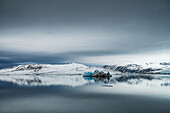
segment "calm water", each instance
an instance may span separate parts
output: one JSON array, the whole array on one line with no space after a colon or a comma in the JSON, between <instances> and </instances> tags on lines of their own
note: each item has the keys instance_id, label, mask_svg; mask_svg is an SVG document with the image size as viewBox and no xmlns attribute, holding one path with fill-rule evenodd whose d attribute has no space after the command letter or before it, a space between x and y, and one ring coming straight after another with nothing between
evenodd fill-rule
<instances>
[{"instance_id":1,"label":"calm water","mask_svg":"<svg viewBox=\"0 0 170 113\"><path fill-rule=\"evenodd\" d=\"M144 80L144 81L139 83L132 80L124 82L119 83L107 82L104 80L99 79L95 79L94 83L87 84L80 86L75 87L62 85L48 86L20 86L5 82L0 81L0 113L170 113L170 87L167 85L164 86L162 82ZM169 78L163 82L167 84Z\"/></svg>"}]
</instances>

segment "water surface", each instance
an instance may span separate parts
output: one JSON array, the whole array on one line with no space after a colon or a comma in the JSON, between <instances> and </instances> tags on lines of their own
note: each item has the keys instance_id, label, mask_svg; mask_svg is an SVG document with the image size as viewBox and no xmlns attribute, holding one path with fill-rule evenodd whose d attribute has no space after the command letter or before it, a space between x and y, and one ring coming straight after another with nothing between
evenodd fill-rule
<instances>
[{"instance_id":1,"label":"water surface","mask_svg":"<svg viewBox=\"0 0 170 113\"><path fill-rule=\"evenodd\" d=\"M112 80L97 78L89 78L89 80L93 79L95 81L85 84L76 86L64 85L36 86L19 86L16 84L0 81L0 113L170 113L170 87L162 85L160 84L169 82L168 78L160 83L160 80L135 79L126 81L119 82L115 82ZM87 79L88 78L82 78Z\"/></svg>"}]
</instances>

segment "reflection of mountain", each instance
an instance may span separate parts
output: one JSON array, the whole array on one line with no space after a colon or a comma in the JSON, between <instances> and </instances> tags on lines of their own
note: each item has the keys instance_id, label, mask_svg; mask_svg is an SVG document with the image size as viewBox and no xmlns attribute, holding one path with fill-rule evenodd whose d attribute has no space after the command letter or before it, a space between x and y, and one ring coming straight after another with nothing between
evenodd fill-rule
<instances>
[{"instance_id":1,"label":"reflection of mountain","mask_svg":"<svg viewBox=\"0 0 170 113\"><path fill-rule=\"evenodd\" d=\"M162 83L161 86L168 87L169 86L170 88L170 83Z\"/></svg>"},{"instance_id":2,"label":"reflection of mountain","mask_svg":"<svg viewBox=\"0 0 170 113\"><path fill-rule=\"evenodd\" d=\"M130 75L128 76L121 76L113 79L111 79L116 81L119 82L126 82L130 80L135 79L140 80L141 79L150 80L157 79L159 78L154 78L153 76L139 75Z\"/></svg>"},{"instance_id":3,"label":"reflection of mountain","mask_svg":"<svg viewBox=\"0 0 170 113\"><path fill-rule=\"evenodd\" d=\"M4 75L0 75L0 81L4 81L13 83L18 85L31 86L44 86L55 85L72 86L81 86L89 83L93 83L95 81L93 80L85 80L82 76L78 75L72 75L74 76L66 75L43 75L45 76L39 75L9 75L11 76ZM1 83L0 85L2 85Z\"/></svg>"},{"instance_id":4,"label":"reflection of mountain","mask_svg":"<svg viewBox=\"0 0 170 113\"><path fill-rule=\"evenodd\" d=\"M125 83L135 85L142 83L145 81L147 85L148 82L151 82L155 80L161 80L161 78L156 78L152 76L146 75L129 75L127 76L121 76L111 79L110 81L114 83Z\"/></svg>"},{"instance_id":5,"label":"reflection of mountain","mask_svg":"<svg viewBox=\"0 0 170 113\"><path fill-rule=\"evenodd\" d=\"M126 76L128 75L122 75L124 76L112 77L113 78L109 77L84 77L85 80L94 80L95 82L99 82L99 81L107 83L111 82L109 83L124 83L122 82L126 83L130 83L130 81L135 80L137 81L146 80L150 81L155 79L156 80L162 80L160 78L156 78L152 76L147 76L149 75L145 76L147 75L130 75Z\"/></svg>"},{"instance_id":6,"label":"reflection of mountain","mask_svg":"<svg viewBox=\"0 0 170 113\"><path fill-rule=\"evenodd\" d=\"M95 83L101 82L100 83L104 82L103 83L105 84L101 85L107 87L112 87L113 85L120 84L135 85L144 86L159 87L170 87L170 78L166 77L155 77L147 75L119 75L121 76L116 75L110 78L111 77L84 77L85 80L94 80Z\"/></svg>"}]
</instances>

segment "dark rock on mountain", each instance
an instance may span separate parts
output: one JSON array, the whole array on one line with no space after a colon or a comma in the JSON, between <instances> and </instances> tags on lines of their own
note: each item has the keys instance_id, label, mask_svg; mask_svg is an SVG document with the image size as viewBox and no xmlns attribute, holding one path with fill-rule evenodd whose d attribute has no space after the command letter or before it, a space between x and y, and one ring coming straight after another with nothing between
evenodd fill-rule
<instances>
[{"instance_id":1,"label":"dark rock on mountain","mask_svg":"<svg viewBox=\"0 0 170 113\"><path fill-rule=\"evenodd\" d=\"M36 72L42 69L43 67L43 66L36 64L32 64L28 65L23 65L17 66L17 68L13 71L19 71L30 70L34 70L34 72Z\"/></svg>"},{"instance_id":2,"label":"dark rock on mountain","mask_svg":"<svg viewBox=\"0 0 170 113\"><path fill-rule=\"evenodd\" d=\"M118 65L109 66L107 65L103 66L103 68L108 69L114 70L115 71L119 71L123 73L135 73L145 74L149 73L147 74L152 73L154 72L152 71L158 71L163 69L155 69L149 68L143 69L140 65L134 64L128 64L130 65L122 66L116 66Z\"/></svg>"}]
</instances>

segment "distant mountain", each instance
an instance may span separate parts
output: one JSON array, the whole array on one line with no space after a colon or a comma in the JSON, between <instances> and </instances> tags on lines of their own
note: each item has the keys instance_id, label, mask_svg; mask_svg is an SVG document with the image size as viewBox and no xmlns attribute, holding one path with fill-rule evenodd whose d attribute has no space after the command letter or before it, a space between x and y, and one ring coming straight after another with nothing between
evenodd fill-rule
<instances>
[{"instance_id":1,"label":"distant mountain","mask_svg":"<svg viewBox=\"0 0 170 113\"><path fill-rule=\"evenodd\" d=\"M122 73L132 73L147 74L170 74L170 65L169 65L170 63L162 62L164 63L151 63L139 64L141 65L137 64L133 64L121 65L106 65L102 68L109 69L115 71L120 71Z\"/></svg>"},{"instance_id":2,"label":"distant mountain","mask_svg":"<svg viewBox=\"0 0 170 113\"><path fill-rule=\"evenodd\" d=\"M79 75L84 73L85 72L90 71L94 72L93 71L97 70L106 72L111 71L111 73L115 73L111 70L109 70L101 67L87 66L86 65L73 62L73 63L66 64L62 65L58 65L42 64L34 64L20 65L8 68L2 69L0 70L0 74L24 74L28 75L33 74L51 74L68 75Z\"/></svg>"},{"instance_id":3,"label":"distant mountain","mask_svg":"<svg viewBox=\"0 0 170 113\"><path fill-rule=\"evenodd\" d=\"M20 65L8 68L1 69L0 72L1 76L3 74L9 75L14 74L23 74L27 75L36 74L36 75L43 74L48 74L67 75L80 75L84 73L89 71L92 72L96 70L107 72L109 71L111 74L120 73L130 73L149 74L155 74L159 73L164 74L169 74L170 72L170 63L163 62L159 63L152 63L136 64L118 65L106 65L102 67L89 66L82 64L73 62L73 63L66 64L60 65L41 64L32 64Z\"/></svg>"}]
</instances>

